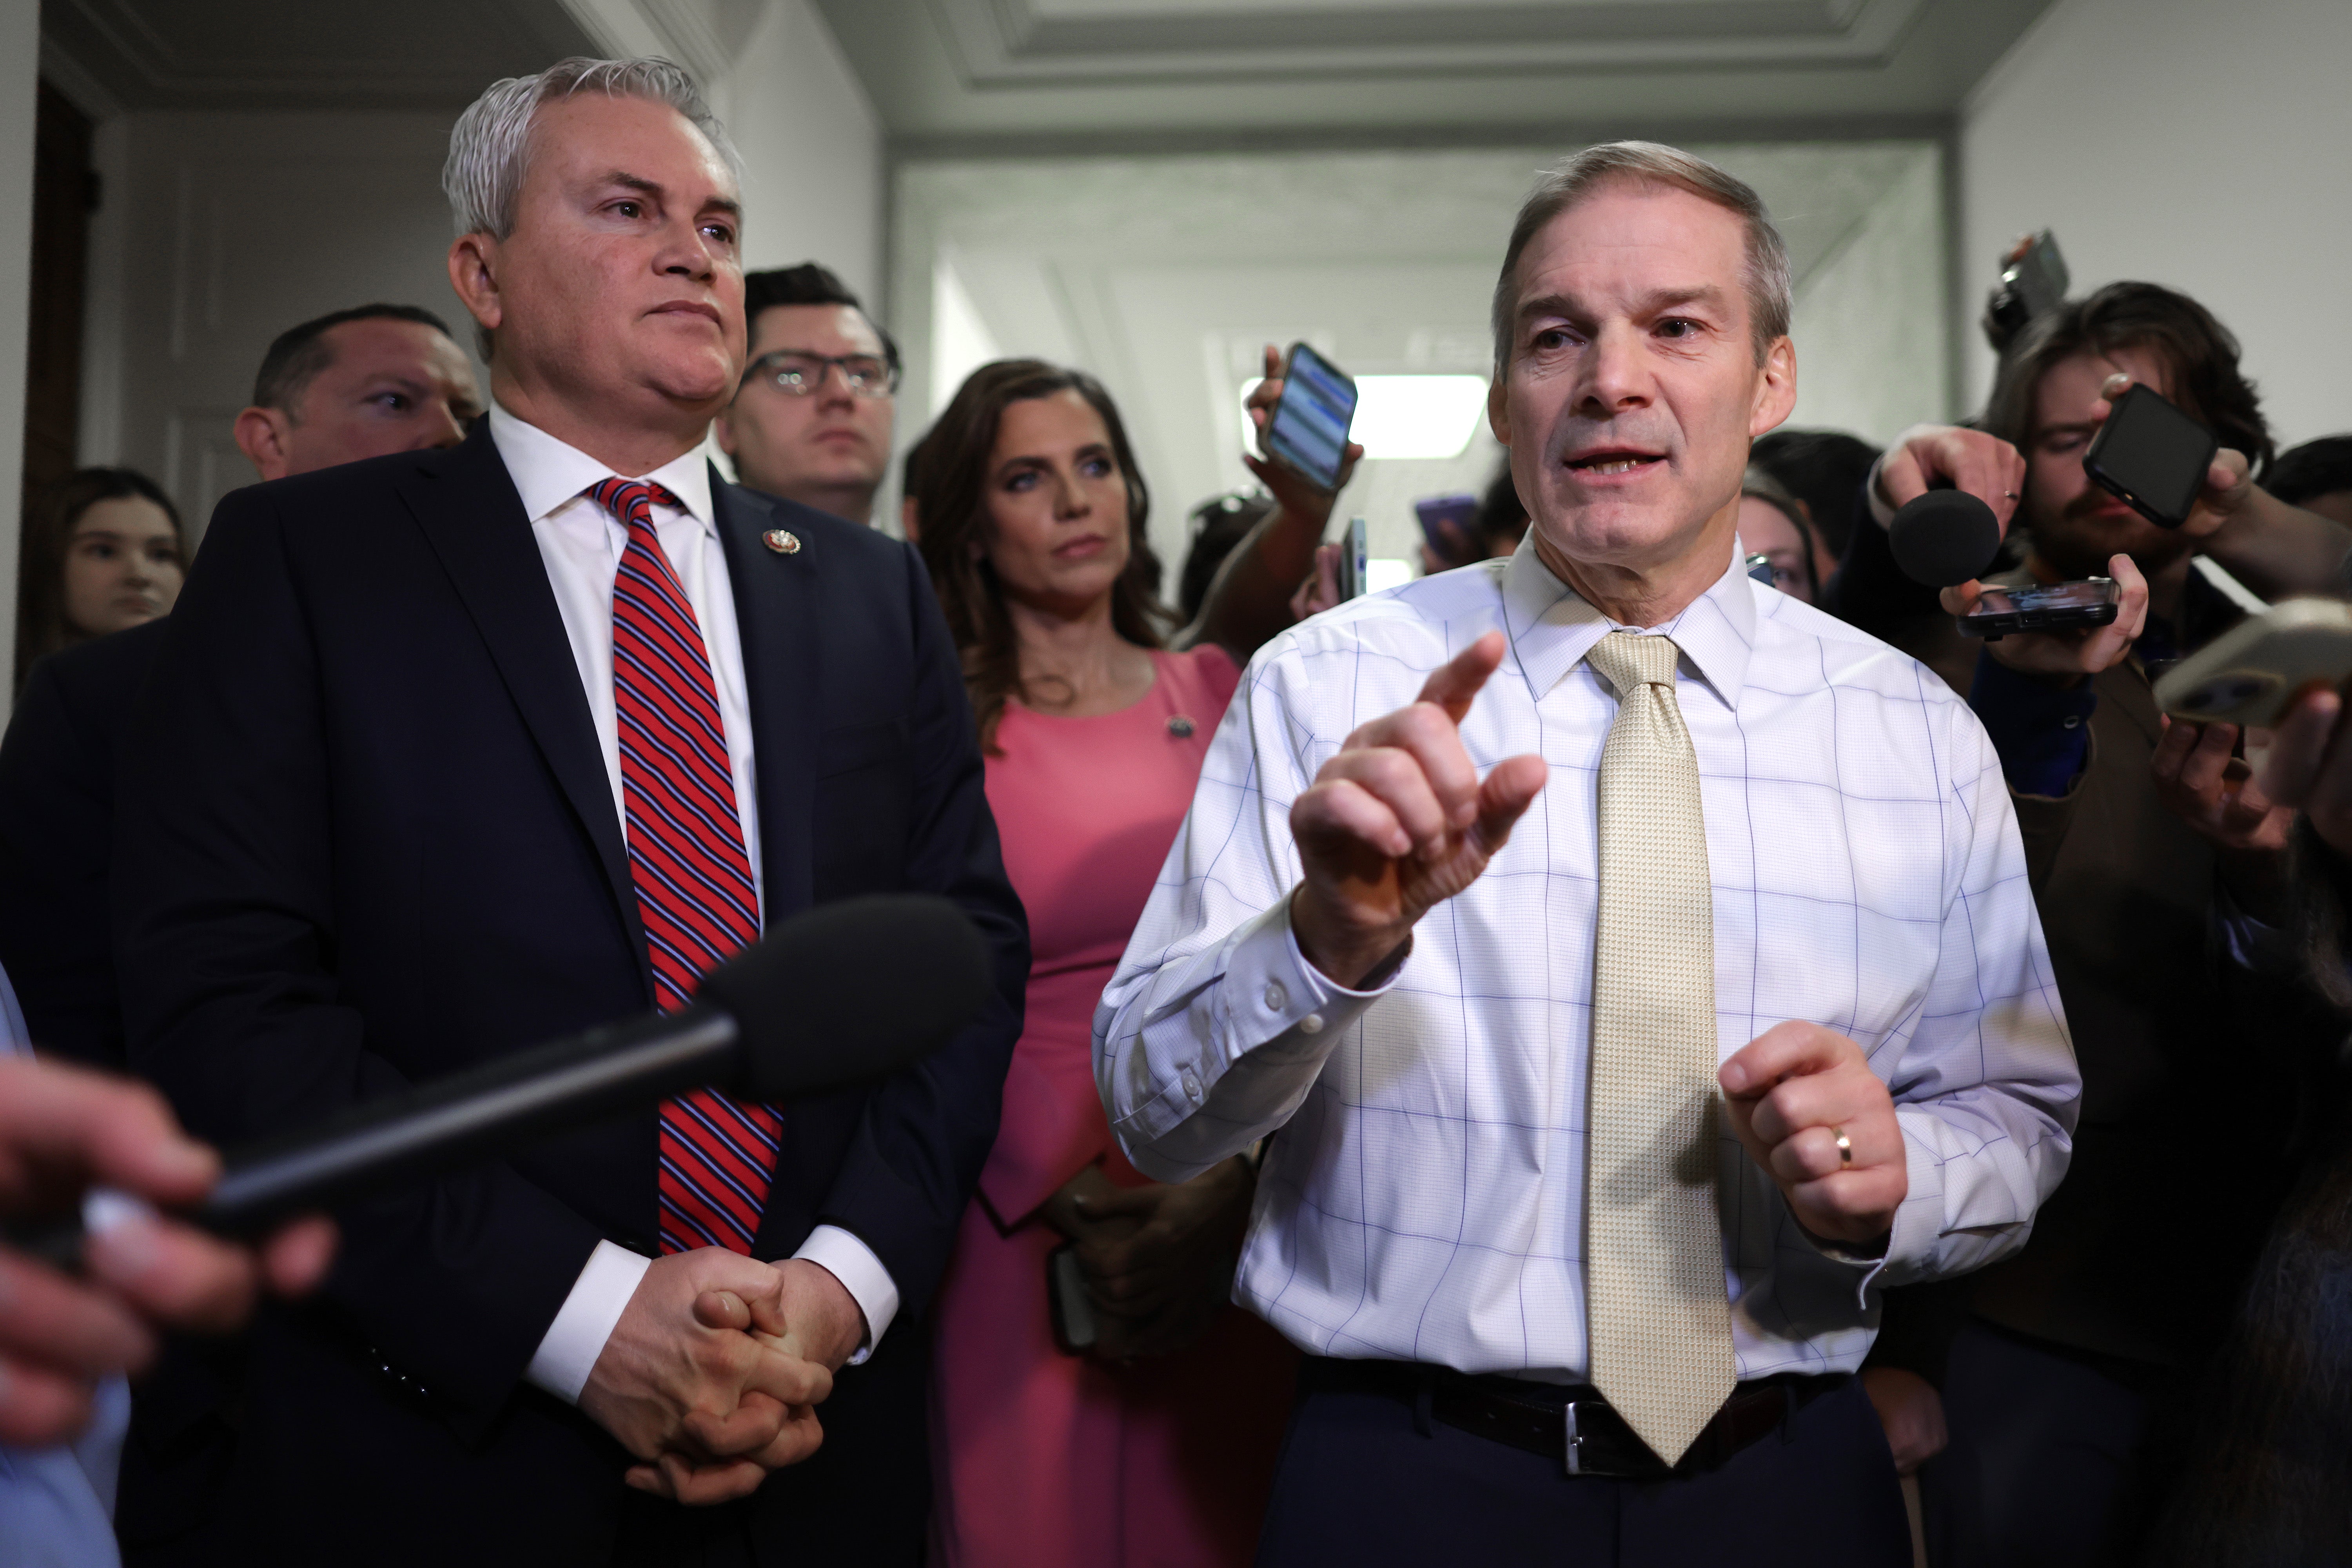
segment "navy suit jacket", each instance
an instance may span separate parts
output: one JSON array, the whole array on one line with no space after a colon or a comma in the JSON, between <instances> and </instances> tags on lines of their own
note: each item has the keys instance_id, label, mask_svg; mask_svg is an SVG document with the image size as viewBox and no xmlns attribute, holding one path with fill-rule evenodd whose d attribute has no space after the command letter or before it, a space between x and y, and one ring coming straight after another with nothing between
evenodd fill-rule
<instances>
[{"instance_id":1,"label":"navy suit jacket","mask_svg":"<svg viewBox=\"0 0 2352 1568\"><path fill-rule=\"evenodd\" d=\"M221 502L177 609L122 773L115 919L131 1066L158 1082L195 1132L227 1146L305 1126L355 1102L651 1006L651 977L619 820L579 674L522 505L482 421L461 447L373 460L236 491ZM994 1131L1029 960L1024 917L1004 875L957 658L919 559L908 546L845 521L714 480L713 500L740 626L754 742L767 920L852 894L908 889L943 892L971 914L993 950L996 987L982 1015L937 1056L874 1085L793 1101L756 1255L782 1258L820 1222L856 1234L890 1270L903 1306L875 1357L839 1376L819 1458L772 1477L745 1510L752 1536L798 1561L912 1559L924 1510L922 1317ZM624 1451L584 1416L523 1381L534 1350L600 1238L656 1253L656 1112L650 1109L343 1212L343 1248L320 1297L257 1321L223 1519L247 1561L311 1561L330 1540L341 1560L398 1562L609 1561L625 1516ZM778 526L803 541L790 555L761 543Z\"/></svg>"},{"instance_id":2,"label":"navy suit jacket","mask_svg":"<svg viewBox=\"0 0 2352 1568\"><path fill-rule=\"evenodd\" d=\"M109 894L117 755L169 624L162 618L50 655L32 667L0 743L0 961L18 994L33 1042L40 1048L118 1071L126 1065L112 955Z\"/></svg>"}]
</instances>

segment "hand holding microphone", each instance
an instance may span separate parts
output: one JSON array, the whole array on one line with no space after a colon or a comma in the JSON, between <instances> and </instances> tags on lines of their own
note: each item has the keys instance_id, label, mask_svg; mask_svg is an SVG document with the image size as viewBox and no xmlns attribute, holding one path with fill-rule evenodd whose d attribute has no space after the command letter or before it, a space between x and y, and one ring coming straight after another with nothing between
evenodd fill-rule
<instances>
[{"instance_id":1,"label":"hand holding microphone","mask_svg":"<svg viewBox=\"0 0 2352 1568\"><path fill-rule=\"evenodd\" d=\"M142 1368L153 1357L159 1327L225 1332L244 1320L261 1285L288 1294L308 1289L324 1272L335 1243L331 1225L315 1218L289 1224L251 1249L160 1218L146 1205L183 1205L201 1201L220 1173L219 1156L186 1136L158 1095L143 1086L24 1057L0 1058L0 1205L37 1211L100 1182L134 1198L102 1211L89 1238L81 1277L72 1278L35 1258L0 1247L0 1442L36 1447L68 1440L87 1423L97 1380Z\"/></svg>"},{"instance_id":2,"label":"hand holding microphone","mask_svg":"<svg viewBox=\"0 0 2352 1568\"><path fill-rule=\"evenodd\" d=\"M2128 556L2117 553L2107 564L2112 582L1988 590L1979 578L1991 563L2019 507L2026 477L2026 462L2011 445L1984 432L1922 425L1904 433L1882 460L1877 482L1885 499L1897 503L1888 529L1890 552L1912 580L1939 588L1942 606L1960 620L1962 632L1984 637L1988 656L2019 671L2069 685L2122 661L2144 628L2147 604L2147 582Z\"/></svg>"}]
</instances>

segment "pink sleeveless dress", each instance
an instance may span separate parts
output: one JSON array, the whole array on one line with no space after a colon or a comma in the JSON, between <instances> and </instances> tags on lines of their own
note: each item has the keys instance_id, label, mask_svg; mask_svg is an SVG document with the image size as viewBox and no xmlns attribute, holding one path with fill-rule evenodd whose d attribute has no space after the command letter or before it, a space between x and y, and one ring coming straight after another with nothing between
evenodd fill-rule
<instances>
[{"instance_id":1,"label":"pink sleeveless dress","mask_svg":"<svg viewBox=\"0 0 2352 1568\"><path fill-rule=\"evenodd\" d=\"M1063 1240L1035 1212L1060 1186L1096 1162L1120 1185L1144 1182L1118 1150L1098 1100L1091 1066L1091 1021L1189 806L1207 747L1240 677L1223 650L1208 647L1153 655L1156 682L1141 701L1113 714L1061 719L1009 704L985 768L1008 872L1028 911L1034 955L1024 1031L1006 1082L1003 1124L937 1301L931 1432L935 1489L931 1561L941 1568L1236 1568L1250 1562L1293 1389L1296 1353L1259 1319L1230 1305L1203 1340L1178 1354L1118 1367L1061 1353L1053 1342L1045 1288L1046 1256Z\"/></svg>"}]
</instances>

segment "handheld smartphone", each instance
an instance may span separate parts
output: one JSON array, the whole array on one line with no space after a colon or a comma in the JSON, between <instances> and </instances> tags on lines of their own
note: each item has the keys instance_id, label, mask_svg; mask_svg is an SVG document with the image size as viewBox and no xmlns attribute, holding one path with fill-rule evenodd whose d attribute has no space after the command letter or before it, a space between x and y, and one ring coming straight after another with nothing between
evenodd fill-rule
<instances>
[{"instance_id":1,"label":"handheld smartphone","mask_svg":"<svg viewBox=\"0 0 2352 1568\"><path fill-rule=\"evenodd\" d=\"M2315 686L2340 687L2352 679L2352 607L2331 600L2298 599L2281 603L2241 623L2181 661L2155 683L2154 697L2162 711L2197 722L2224 722L2256 728L2273 728L2298 694Z\"/></svg>"},{"instance_id":2,"label":"handheld smartphone","mask_svg":"<svg viewBox=\"0 0 2352 1568\"><path fill-rule=\"evenodd\" d=\"M2219 441L2210 430L2147 386L2136 384L2116 401L2083 459L2089 479L2160 527L2178 528L2188 519L2218 449Z\"/></svg>"},{"instance_id":3,"label":"handheld smartphone","mask_svg":"<svg viewBox=\"0 0 2352 1568\"><path fill-rule=\"evenodd\" d=\"M1775 575L1769 557L1762 553L1749 553L1744 557L1743 565L1747 575L1752 580L1768 586L1774 585Z\"/></svg>"},{"instance_id":4,"label":"handheld smartphone","mask_svg":"<svg viewBox=\"0 0 2352 1568\"><path fill-rule=\"evenodd\" d=\"M1991 641L2013 633L2046 631L2111 625L2118 615L2120 589L2111 578L2090 578L2084 581L2018 587L1985 585L1977 610L1957 618L1961 634Z\"/></svg>"},{"instance_id":5,"label":"handheld smartphone","mask_svg":"<svg viewBox=\"0 0 2352 1568\"><path fill-rule=\"evenodd\" d=\"M1342 539L1338 571L1338 585L1341 603L1360 596L1367 591L1369 572L1368 531L1365 518L1356 517L1350 519Z\"/></svg>"},{"instance_id":6,"label":"handheld smartphone","mask_svg":"<svg viewBox=\"0 0 2352 1568\"><path fill-rule=\"evenodd\" d=\"M1354 381L1303 342L1293 343L1286 359L1282 393L1267 423L1265 440L1268 454L1326 491L1336 491L1359 395Z\"/></svg>"},{"instance_id":7,"label":"handheld smartphone","mask_svg":"<svg viewBox=\"0 0 2352 1568\"><path fill-rule=\"evenodd\" d=\"M1414 508L1429 554L1436 562L1449 565L1462 559L1474 543L1474 529L1479 504L1478 497L1465 493L1429 498L1415 501Z\"/></svg>"},{"instance_id":8,"label":"handheld smartphone","mask_svg":"<svg viewBox=\"0 0 2352 1568\"><path fill-rule=\"evenodd\" d=\"M2046 228L2018 242L2002 258L1999 283L1988 300L1983 327L1996 352L2001 352L2030 321L2062 304L2071 279L2053 232Z\"/></svg>"},{"instance_id":9,"label":"handheld smartphone","mask_svg":"<svg viewBox=\"0 0 2352 1568\"><path fill-rule=\"evenodd\" d=\"M1073 1244L1066 1244L1051 1252L1046 1259L1048 1305L1053 1334L1058 1348L1066 1354L1081 1355L1093 1347L1099 1338L1099 1328Z\"/></svg>"}]
</instances>

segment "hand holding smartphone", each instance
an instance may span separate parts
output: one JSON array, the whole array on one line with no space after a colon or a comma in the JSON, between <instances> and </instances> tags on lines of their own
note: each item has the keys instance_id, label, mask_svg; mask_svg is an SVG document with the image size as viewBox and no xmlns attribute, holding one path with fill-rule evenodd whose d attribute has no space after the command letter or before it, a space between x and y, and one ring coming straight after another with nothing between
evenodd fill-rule
<instances>
[{"instance_id":1,"label":"hand holding smartphone","mask_svg":"<svg viewBox=\"0 0 2352 1568\"><path fill-rule=\"evenodd\" d=\"M1349 431L1359 397L1354 381L1304 342L1294 342L1285 362L1282 390L1265 430L1266 453L1327 493L1336 492L1348 453Z\"/></svg>"},{"instance_id":2,"label":"hand holding smartphone","mask_svg":"<svg viewBox=\"0 0 2352 1568\"><path fill-rule=\"evenodd\" d=\"M2298 696L2317 686L2342 689L2352 678L2352 607L2332 600L2299 599L2281 603L2233 627L2180 662L2156 683L2153 693L2161 710L2181 720L2267 729L2274 727Z\"/></svg>"},{"instance_id":3,"label":"hand holding smartphone","mask_svg":"<svg viewBox=\"0 0 2352 1568\"><path fill-rule=\"evenodd\" d=\"M2135 384L2116 397L2082 461L2087 477L2158 526L2176 530L2188 521L2202 491L2220 447L2212 431L2148 387Z\"/></svg>"}]
</instances>

